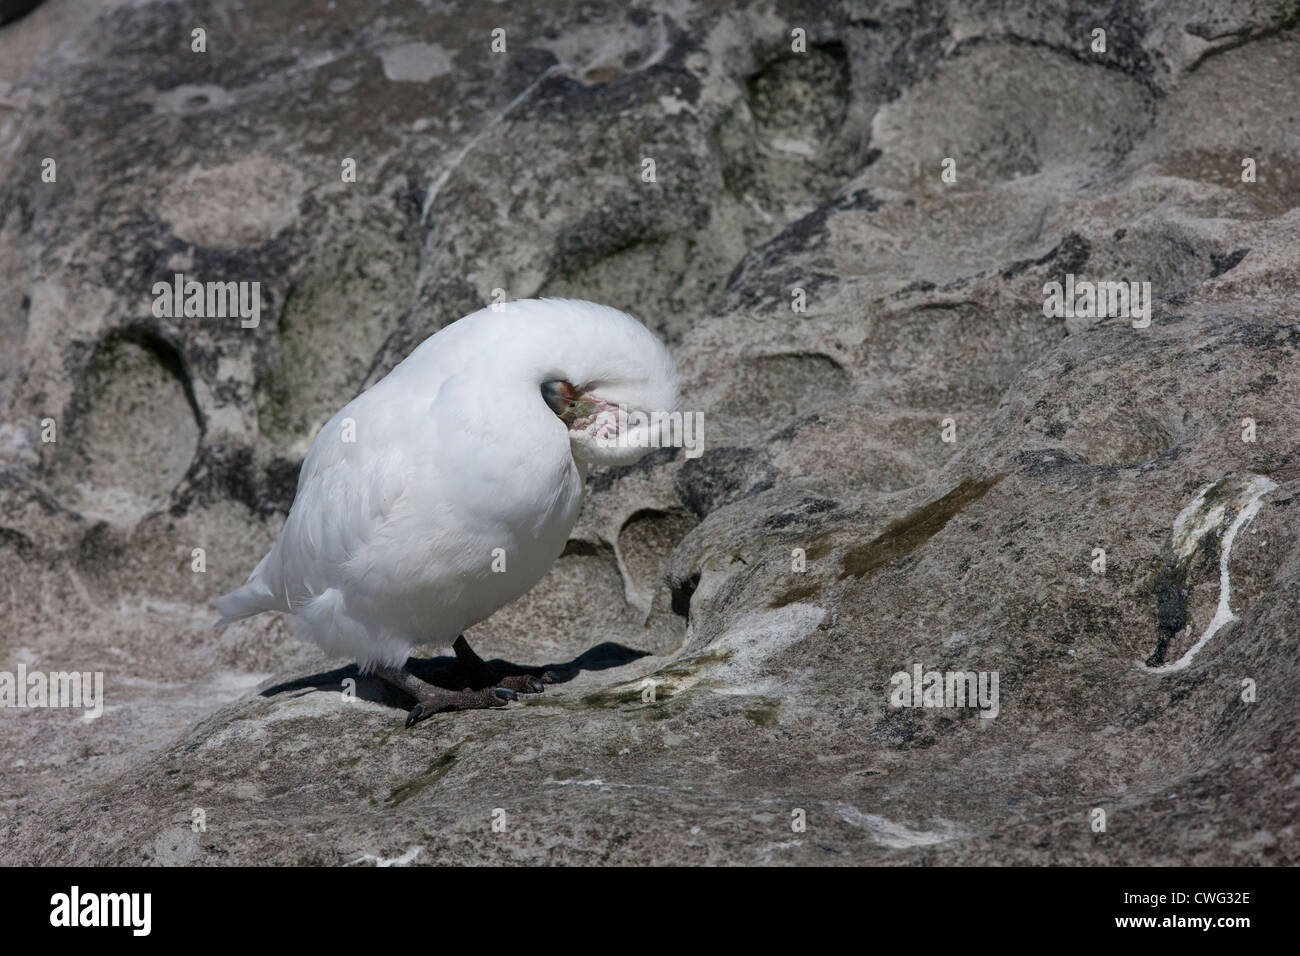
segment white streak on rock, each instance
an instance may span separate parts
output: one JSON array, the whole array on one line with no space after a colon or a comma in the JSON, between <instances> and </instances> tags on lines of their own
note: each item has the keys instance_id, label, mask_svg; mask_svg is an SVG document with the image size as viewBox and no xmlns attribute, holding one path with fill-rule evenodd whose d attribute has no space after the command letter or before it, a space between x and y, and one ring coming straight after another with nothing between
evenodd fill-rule
<instances>
[{"instance_id":1,"label":"white streak on rock","mask_svg":"<svg viewBox=\"0 0 1300 956\"><path fill-rule=\"evenodd\" d=\"M364 854L349 862L348 865L369 862L378 867L405 866L413 862L423 849L419 846L413 846L400 856L390 858L386 858L372 854Z\"/></svg>"},{"instance_id":2,"label":"white streak on rock","mask_svg":"<svg viewBox=\"0 0 1300 956\"><path fill-rule=\"evenodd\" d=\"M848 804L835 807L836 812L845 822L865 830L878 844L895 849L904 849L938 844L968 836L965 832L944 821L940 829L926 831L914 830L876 814L864 813Z\"/></svg>"},{"instance_id":3,"label":"white streak on rock","mask_svg":"<svg viewBox=\"0 0 1300 956\"><path fill-rule=\"evenodd\" d=\"M1200 516L1200 520L1189 528L1189 524L1200 511L1207 493L1214 486L1208 485L1202 488L1191 504L1180 513L1174 524L1173 533L1175 550L1180 558L1191 554L1204 536L1222 523L1226 516L1226 508L1246 498L1247 500L1223 538L1220 551L1220 588L1218 604L1215 615L1197 642L1179 660L1156 667L1142 666L1147 672L1163 674L1183 670L1191 664L1195 656L1224 625L1239 618L1230 608L1230 589L1229 570L1230 552L1237 532L1254 517L1262 503L1262 496L1277 486L1275 482L1263 476L1252 476L1245 484L1235 501L1222 502Z\"/></svg>"}]
</instances>

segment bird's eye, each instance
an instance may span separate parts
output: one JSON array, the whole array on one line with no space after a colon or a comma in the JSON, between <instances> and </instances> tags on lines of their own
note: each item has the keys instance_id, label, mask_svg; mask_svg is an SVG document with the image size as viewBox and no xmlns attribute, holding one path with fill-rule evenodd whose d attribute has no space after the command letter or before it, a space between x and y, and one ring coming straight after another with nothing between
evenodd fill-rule
<instances>
[{"instance_id":1,"label":"bird's eye","mask_svg":"<svg viewBox=\"0 0 1300 956\"><path fill-rule=\"evenodd\" d=\"M568 380L553 380L542 383L541 392L548 407L559 417L567 421L566 416L571 413L573 406L579 395L578 391Z\"/></svg>"}]
</instances>

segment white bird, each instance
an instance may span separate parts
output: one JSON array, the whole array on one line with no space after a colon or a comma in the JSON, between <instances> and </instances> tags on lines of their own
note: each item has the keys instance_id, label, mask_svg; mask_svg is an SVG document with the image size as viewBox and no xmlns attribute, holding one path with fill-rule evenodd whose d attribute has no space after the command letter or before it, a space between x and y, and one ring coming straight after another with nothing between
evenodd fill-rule
<instances>
[{"instance_id":1,"label":"white bird","mask_svg":"<svg viewBox=\"0 0 1300 956\"><path fill-rule=\"evenodd\" d=\"M331 656L346 656L417 698L407 726L442 710L502 706L516 694L543 690L536 675L501 677L471 651L461 632L533 587L561 553L580 512L589 466L630 464L659 442L660 415L676 409L678 380L672 357L652 332L625 312L582 300L541 299L494 305L466 316L426 339L388 375L348 403L319 431L301 467L296 496L276 545L257 565L244 585L216 601L222 625L266 611L287 612L294 632L315 642ZM453 646L475 689L450 691L421 681L405 667L410 650L417 645Z\"/></svg>"}]
</instances>

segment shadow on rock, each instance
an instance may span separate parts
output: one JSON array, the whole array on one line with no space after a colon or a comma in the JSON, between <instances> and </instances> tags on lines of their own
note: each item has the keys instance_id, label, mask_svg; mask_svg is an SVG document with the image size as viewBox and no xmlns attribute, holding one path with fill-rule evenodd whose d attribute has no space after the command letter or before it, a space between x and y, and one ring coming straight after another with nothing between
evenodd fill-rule
<instances>
[{"instance_id":1,"label":"shadow on rock","mask_svg":"<svg viewBox=\"0 0 1300 956\"><path fill-rule=\"evenodd\" d=\"M407 696L377 676L371 675L362 676L356 664L279 683L261 692L263 698L296 692L296 696L315 691L344 690L344 680L353 679L356 683L356 697L404 709ZM487 664L504 676L530 674L538 677L549 670L555 679L551 683L567 683L584 670L597 671L623 666L649 654L614 642L605 642L591 648L569 662L531 666L521 665L497 659L489 660ZM457 659L451 655L433 658L409 658L406 667L421 680L446 689L459 690L472 684Z\"/></svg>"}]
</instances>

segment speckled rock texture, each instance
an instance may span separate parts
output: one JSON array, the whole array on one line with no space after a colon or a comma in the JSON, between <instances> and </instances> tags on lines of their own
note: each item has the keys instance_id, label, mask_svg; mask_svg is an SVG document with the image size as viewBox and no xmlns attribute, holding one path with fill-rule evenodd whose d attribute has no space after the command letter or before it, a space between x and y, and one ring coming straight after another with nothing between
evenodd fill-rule
<instances>
[{"instance_id":1,"label":"speckled rock texture","mask_svg":"<svg viewBox=\"0 0 1300 956\"><path fill-rule=\"evenodd\" d=\"M0 707L0 861L33 863L156 864L1282 864L1300 860L1300 539L1300 7L1267 2L1082 3L828 3L134 2L49 1L0 29L0 672L103 672L104 711ZM293 638L273 614L214 633L212 599L239 583L276 537L315 429L431 332L498 297L582 297L630 310L666 339L682 371L684 407L705 415L705 454L660 449L634 467L592 475L586 509L564 555L537 589L467 634L483 656L525 665L567 665L574 678L499 711L444 714L405 731L407 699ZM260 283L261 320L155 317L152 287L173 277ZM1047 287L1064 282L1149 282L1150 316L1046 314ZM997 676L997 706L899 706L897 675L916 670ZM426 648L425 673L445 670L447 649Z\"/></svg>"}]
</instances>

